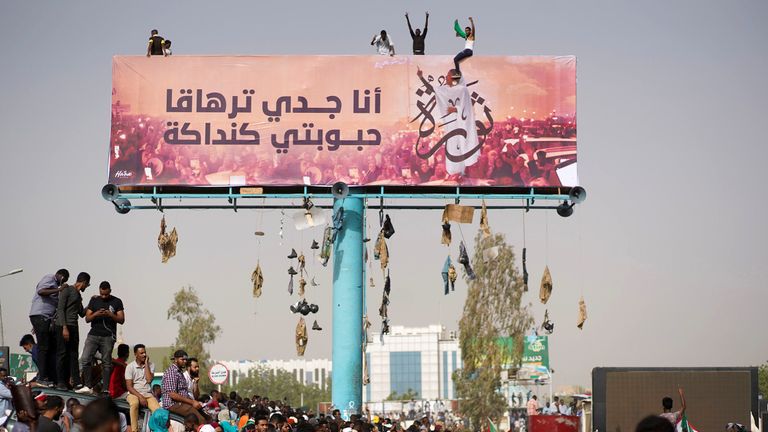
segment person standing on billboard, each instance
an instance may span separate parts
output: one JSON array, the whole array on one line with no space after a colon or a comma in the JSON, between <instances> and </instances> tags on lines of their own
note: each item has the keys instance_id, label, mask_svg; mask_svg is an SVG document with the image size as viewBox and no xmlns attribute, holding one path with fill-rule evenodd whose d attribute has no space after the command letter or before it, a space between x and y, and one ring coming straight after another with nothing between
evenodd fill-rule
<instances>
[{"instance_id":1,"label":"person standing on billboard","mask_svg":"<svg viewBox=\"0 0 768 432\"><path fill-rule=\"evenodd\" d=\"M425 39L427 35L428 28L429 12L426 12L426 19L423 34L420 29L413 30L409 18L409 14L406 12L405 16L407 21L408 28L413 41L413 55L425 55Z\"/></svg>"},{"instance_id":2,"label":"person standing on billboard","mask_svg":"<svg viewBox=\"0 0 768 432\"><path fill-rule=\"evenodd\" d=\"M659 415L671 422L674 427L681 420L684 413L686 409L686 404L683 389L679 387L678 391L681 403L681 410L672 412L673 404L673 399L667 396L662 399L663 412Z\"/></svg>"}]
</instances>

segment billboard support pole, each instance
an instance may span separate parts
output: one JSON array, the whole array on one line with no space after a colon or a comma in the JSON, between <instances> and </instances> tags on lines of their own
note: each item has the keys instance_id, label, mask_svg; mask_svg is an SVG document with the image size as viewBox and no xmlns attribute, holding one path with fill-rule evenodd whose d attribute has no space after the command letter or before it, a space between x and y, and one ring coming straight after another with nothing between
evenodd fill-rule
<instances>
[{"instance_id":1,"label":"billboard support pole","mask_svg":"<svg viewBox=\"0 0 768 432\"><path fill-rule=\"evenodd\" d=\"M339 409L343 418L348 421L350 415L361 413L362 399L362 342L361 338L363 314L363 277L364 263L363 259L364 213L363 198L348 195L348 197L334 200L334 213L344 208L342 227L337 233L333 254L333 305L332 338L332 401L335 408Z\"/></svg>"}]
</instances>

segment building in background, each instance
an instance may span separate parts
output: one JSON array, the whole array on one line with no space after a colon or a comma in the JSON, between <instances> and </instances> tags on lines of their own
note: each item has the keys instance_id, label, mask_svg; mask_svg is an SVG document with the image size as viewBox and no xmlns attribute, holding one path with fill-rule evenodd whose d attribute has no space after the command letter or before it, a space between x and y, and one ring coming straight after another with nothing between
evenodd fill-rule
<instances>
[{"instance_id":1,"label":"building in background","mask_svg":"<svg viewBox=\"0 0 768 432\"><path fill-rule=\"evenodd\" d=\"M293 374L296 380L301 383L307 385L316 385L322 389L326 389L330 380L332 368L332 362L327 359L296 359L292 360L262 360L254 361L250 360L228 361L216 361L225 365L230 371L228 385L233 386L237 384L241 378L247 377L250 371L254 369L261 368L268 369L273 371L282 370Z\"/></svg>"},{"instance_id":2,"label":"building in background","mask_svg":"<svg viewBox=\"0 0 768 432\"><path fill-rule=\"evenodd\" d=\"M410 328L399 326L393 326L390 333L382 338L380 333L372 333L371 341L366 346L366 359L371 383L364 387L363 400L367 403L384 401L391 397L395 398L407 394L416 394L415 400L451 400L455 398L455 388L452 377L454 371L461 368L461 355L456 332L447 332L441 325L431 325L427 327Z\"/></svg>"}]
</instances>

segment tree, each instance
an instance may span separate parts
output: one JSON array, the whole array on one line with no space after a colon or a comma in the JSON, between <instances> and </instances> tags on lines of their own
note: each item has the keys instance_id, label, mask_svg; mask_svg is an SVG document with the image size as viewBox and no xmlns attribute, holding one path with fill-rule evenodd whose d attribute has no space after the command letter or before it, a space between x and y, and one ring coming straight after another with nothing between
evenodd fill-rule
<instances>
[{"instance_id":1,"label":"tree","mask_svg":"<svg viewBox=\"0 0 768 432\"><path fill-rule=\"evenodd\" d=\"M460 333L459 338L463 367L454 373L457 394L460 399L460 411L470 419L473 428L477 431L487 418L498 419L505 411L508 405L500 392L502 367L518 367L522 356L524 334L534 322L527 305L523 304L524 282L515 265L515 256L511 246L507 245L502 234L494 234L486 238L479 230L475 240L475 249L471 262L477 278L471 281L464 275L470 286L459 326ZM498 256L487 263L483 258L483 251L492 247L498 247ZM499 343L504 338L513 338L513 352L504 349L505 344Z\"/></svg>"},{"instance_id":2,"label":"tree","mask_svg":"<svg viewBox=\"0 0 768 432\"><path fill-rule=\"evenodd\" d=\"M758 367L759 393L763 396L763 400L764 399L768 398L768 363L762 365Z\"/></svg>"},{"instance_id":3,"label":"tree","mask_svg":"<svg viewBox=\"0 0 768 432\"><path fill-rule=\"evenodd\" d=\"M313 410L317 410L320 402L327 402L331 400L331 389L330 381L324 390L315 384L309 385L303 384L296 380L294 374L284 370L273 370L262 365L249 371L248 376L241 378L235 386L229 387L224 391L234 390L245 397L253 395L265 396L275 400L285 398L291 406L297 407L303 405Z\"/></svg>"},{"instance_id":4,"label":"tree","mask_svg":"<svg viewBox=\"0 0 768 432\"><path fill-rule=\"evenodd\" d=\"M167 312L167 318L175 320L179 325L179 332L174 344L174 349L184 349L190 356L198 359L200 366L200 377L207 377L207 371L209 367L210 356L205 347L206 344L211 344L221 332L221 328L215 324L215 317L209 310L205 309L196 292L192 286L182 288L175 293L173 302Z\"/></svg>"},{"instance_id":5,"label":"tree","mask_svg":"<svg viewBox=\"0 0 768 432\"><path fill-rule=\"evenodd\" d=\"M392 401L404 401L411 400L419 398L419 393L410 388L402 394L398 394L396 391L392 391L385 400Z\"/></svg>"}]
</instances>

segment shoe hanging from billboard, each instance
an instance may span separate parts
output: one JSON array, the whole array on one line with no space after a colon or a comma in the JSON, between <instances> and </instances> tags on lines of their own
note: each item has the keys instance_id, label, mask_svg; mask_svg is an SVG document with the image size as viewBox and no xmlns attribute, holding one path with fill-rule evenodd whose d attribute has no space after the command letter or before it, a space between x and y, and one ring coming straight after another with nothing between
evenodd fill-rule
<instances>
[{"instance_id":1,"label":"shoe hanging from billboard","mask_svg":"<svg viewBox=\"0 0 768 432\"><path fill-rule=\"evenodd\" d=\"M119 185L272 185L276 186L329 185L340 181L349 185L558 187L577 186L576 165L576 60L574 56L496 57L475 56L462 63L458 74L450 56L239 56L178 56L166 57L116 56L113 60L113 84L108 183Z\"/></svg>"}]
</instances>

